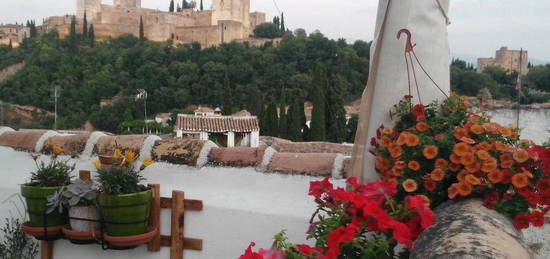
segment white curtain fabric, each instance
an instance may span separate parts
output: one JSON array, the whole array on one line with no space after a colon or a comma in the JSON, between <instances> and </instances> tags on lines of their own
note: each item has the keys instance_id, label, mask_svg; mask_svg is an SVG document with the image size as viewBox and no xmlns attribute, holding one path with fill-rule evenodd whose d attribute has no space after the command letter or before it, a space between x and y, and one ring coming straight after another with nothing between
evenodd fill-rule
<instances>
[{"instance_id":1,"label":"white curtain fabric","mask_svg":"<svg viewBox=\"0 0 550 259\"><path fill-rule=\"evenodd\" d=\"M402 29L407 29L412 33L411 44L416 44L414 50L420 62L429 74L445 93L450 93L450 72L449 68L450 56L447 33L449 0L380 0L373 44L371 48L371 66L368 84L363 94L361 106L360 120L355 143L352 175L365 182L375 181L379 178L374 169L374 156L368 152L371 148L370 141L372 137L376 136L376 130L383 124L389 127L393 126L389 111L396 104L409 92L409 80L407 76L407 67L404 53L408 35L402 34L400 39L397 39L397 32ZM422 70L413 55L414 68L417 77L422 103L426 104L438 99L442 99L446 96L435 86ZM420 102L412 73L411 76L412 95L415 103ZM412 69L409 63L411 73Z\"/></svg>"}]
</instances>

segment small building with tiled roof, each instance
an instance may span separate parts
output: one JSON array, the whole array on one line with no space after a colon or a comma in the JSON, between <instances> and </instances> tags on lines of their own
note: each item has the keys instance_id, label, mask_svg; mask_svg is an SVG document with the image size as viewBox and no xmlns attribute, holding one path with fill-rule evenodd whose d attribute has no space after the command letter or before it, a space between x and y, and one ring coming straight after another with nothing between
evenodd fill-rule
<instances>
[{"instance_id":1,"label":"small building with tiled roof","mask_svg":"<svg viewBox=\"0 0 550 259\"><path fill-rule=\"evenodd\" d=\"M259 147L259 134L260 130L258 118L255 116L244 116L240 117L230 116L202 116L179 114L178 115L175 129L177 138L189 137L187 138L197 138L203 140L214 140L220 145L230 147L234 147L235 145L242 146Z\"/></svg>"}]
</instances>

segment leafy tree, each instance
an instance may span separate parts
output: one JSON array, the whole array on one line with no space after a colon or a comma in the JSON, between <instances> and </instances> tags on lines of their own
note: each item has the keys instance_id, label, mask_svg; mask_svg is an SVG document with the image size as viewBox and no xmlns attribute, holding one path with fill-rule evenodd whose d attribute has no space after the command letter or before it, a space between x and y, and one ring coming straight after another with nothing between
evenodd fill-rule
<instances>
[{"instance_id":1,"label":"leafy tree","mask_svg":"<svg viewBox=\"0 0 550 259\"><path fill-rule=\"evenodd\" d=\"M545 65L533 66L529 71L526 77L526 79L528 83L528 85L536 89L548 92L550 92L550 64Z\"/></svg>"},{"instance_id":2,"label":"leafy tree","mask_svg":"<svg viewBox=\"0 0 550 259\"><path fill-rule=\"evenodd\" d=\"M265 126L266 128L265 134L268 136L278 136L279 128L279 118L277 114L277 107L275 103L276 102L270 102L267 108L265 116L265 118L266 116L264 128Z\"/></svg>"},{"instance_id":3,"label":"leafy tree","mask_svg":"<svg viewBox=\"0 0 550 259\"><path fill-rule=\"evenodd\" d=\"M224 115L231 115L232 113L233 107L232 98L226 98L233 95L233 92L230 81L229 76L226 72L223 85L224 89L223 88L225 98L223 98L223 105L222 110Z\"/></svg>"},{"instance_id":4,"label":"leafy tree","mask_svg":"<svg viewBox=\"0 0 550 259\"><path fill-rule=\"evenodd\" d=\"M88 36L88 27L87 16L86 12L84 12L83 23L82 32L82 36L83 38L87 38Z\"/></svg>"},{"instance_id":5,"label":"leafy tree","mask_svg":"<svg viewBox=\"0 0 550 259\"><path fill-rule=\"evenodd\" d=\"M139 38L140 40L144 40L145 38L144 29L143 18L141 15L140 19L139 30Z\"/></svg>"},{"instance_id":6,"label":"leafy tree","mask_svg":"<svg viewBox=\"0 0 550 259\"><path fill-rule=\"evenodd\" d=\"M279 37L283 36L282 35L279 25L272 23L264 23L259 25L254 29L254 33L255 37L260 38L267 38L271 39Z\"/></svg>"},{"instance_id":7,"label":"leafy tree","mask_svg":"<svg viewBox=\"0 0 550 259\"><path fill-rule=\"evenodd\" d=\"M300 104L299 98L298 96L294 96L293 100L289 108L288 117L288 127L287 138L293 141L301 141L303 140L302 131L302 117L300 113L301 109L300 110L300 105L301 105L303 110L303 105L304 104Z\"/></svg>"},{"instance_id":8,"label":"leafy tree","mask_svg":"<svg viewBox=\"0 0 550 259\"><path fill-rule=\"evenodd\" d=\"M169 8L169 12L174 12L175 8L174 10L174 0L171 0L170 3Z\"/></svg>"},{"instance_id":9,"label":"leafy tree","mask_svg":"<svg viewBox=\"0 0 550 259\"><path fill-rule=\"evenodd\" d=\"M72 16L70 28L69 41L69 48L71 52L76 52L78 48L78 36L76 32L76 17L74 16Z\"/></svg>"},{"instance_id":10,"label":"leafy tree","mask_svg":"<svg viewBox=\"0 0 550 259\"><path fill-rule=\"evenodd\" d=\"M91 23L90 28L88 34L88 36L91 48L92 47L94 47L95 43L95 36L94 25L92 24Z\"/></svg>"},{"instance_id":11,"label":"leafy tree","mask_svg":"<svg viewBox=\"0 0 550 259\"><path fill-rule=\"evenodd\" d=\"M515 85L515 78L517 78L517 74L513 75L512 74L508 74L506 70L503 68L499 66L490 66L486 68L485 68L483 72L483 73L487 74L500 85Z\"/></svg>"},{"instance_id":12,"label":"leafy tree","mask_svg":"<svg viewBox=\"0 0 550 259\"><path fill-rule=\"evenodd\" d=\"M326 113L325 104L325 91L327 88L328 83L325 65L319 63L314 67L313 78L313 83L315 87L313 94L313 107L311 123L310 135L308 140L313 141L326 141L326 121L325 117Z\"/></svg>"},{"instance_id":13,"label":"leafy tree","mask_svg":"<svg viewBox=\"0 0 550 259\"><path fill-rule=\"evenodd\" d=\"M340 75L336 75L333 79L332 85L329 86L327 92L327 107L326 111L327 135L328 140L332 142L341 143L346 140L346 112L344 108L344 97L346 90L348 87L348 83L344 77Z\"/></svg>"}]
</instances>

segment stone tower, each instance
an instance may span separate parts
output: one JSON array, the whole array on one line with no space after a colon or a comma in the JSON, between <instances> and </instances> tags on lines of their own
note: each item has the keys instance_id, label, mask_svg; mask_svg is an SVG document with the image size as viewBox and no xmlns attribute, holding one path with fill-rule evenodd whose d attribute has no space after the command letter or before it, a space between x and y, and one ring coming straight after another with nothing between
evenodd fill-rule
<instances>
[{"instance_id":1,"label":"stone tower","mask_svg":"<svg viewBox=\"0 0 550 259\"><path fill-rule=\"evenodd\" d=\"M218 25L218 21L223 20L232 21L236 21L242 23L247 29L250 25L250 0L213 0L212 7L212 25Z\"/></svg>"},{"instance_id":2,"label":"stone tower","mask_svg":"<svg viewBox=\"0 0 550 259\"><path fill-rule=\"evenodd\" d=\"M97 16L98 13L101 12L101 0L77 0L77 18L82 19L84 16L85 11L87 13L86 14L88 22L96 20Z\"/></svg>"},{"instance_id":3,"label":"stone tower","mask_svg":"<svg viewBox=\"0 0 550 259\"><path fill-rule=\"evenodd\" d=\"M115 0L114 3L115 6L124 7L130 7L141 8L141 0Z\"/></svg>"}]
</instances>

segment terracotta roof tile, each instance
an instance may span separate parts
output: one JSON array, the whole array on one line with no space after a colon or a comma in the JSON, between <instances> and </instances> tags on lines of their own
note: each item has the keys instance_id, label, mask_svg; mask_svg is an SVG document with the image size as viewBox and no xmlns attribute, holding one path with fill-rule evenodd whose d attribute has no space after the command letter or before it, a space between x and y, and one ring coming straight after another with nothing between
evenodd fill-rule
<instances>
[{"instance_id":1,"label":"terracotta roof tile","mask_svg":"<svg viewBox=\"0 0 550 259\"><path fill-rule=\"evenodd\" d=\"M237 117L225 116L204 116L182 115L178 115L176 125L178 130L202 132L218 133L229 132L252 132L260 130L258 120L256 116Z\"/></svg>"}]
</instances>

